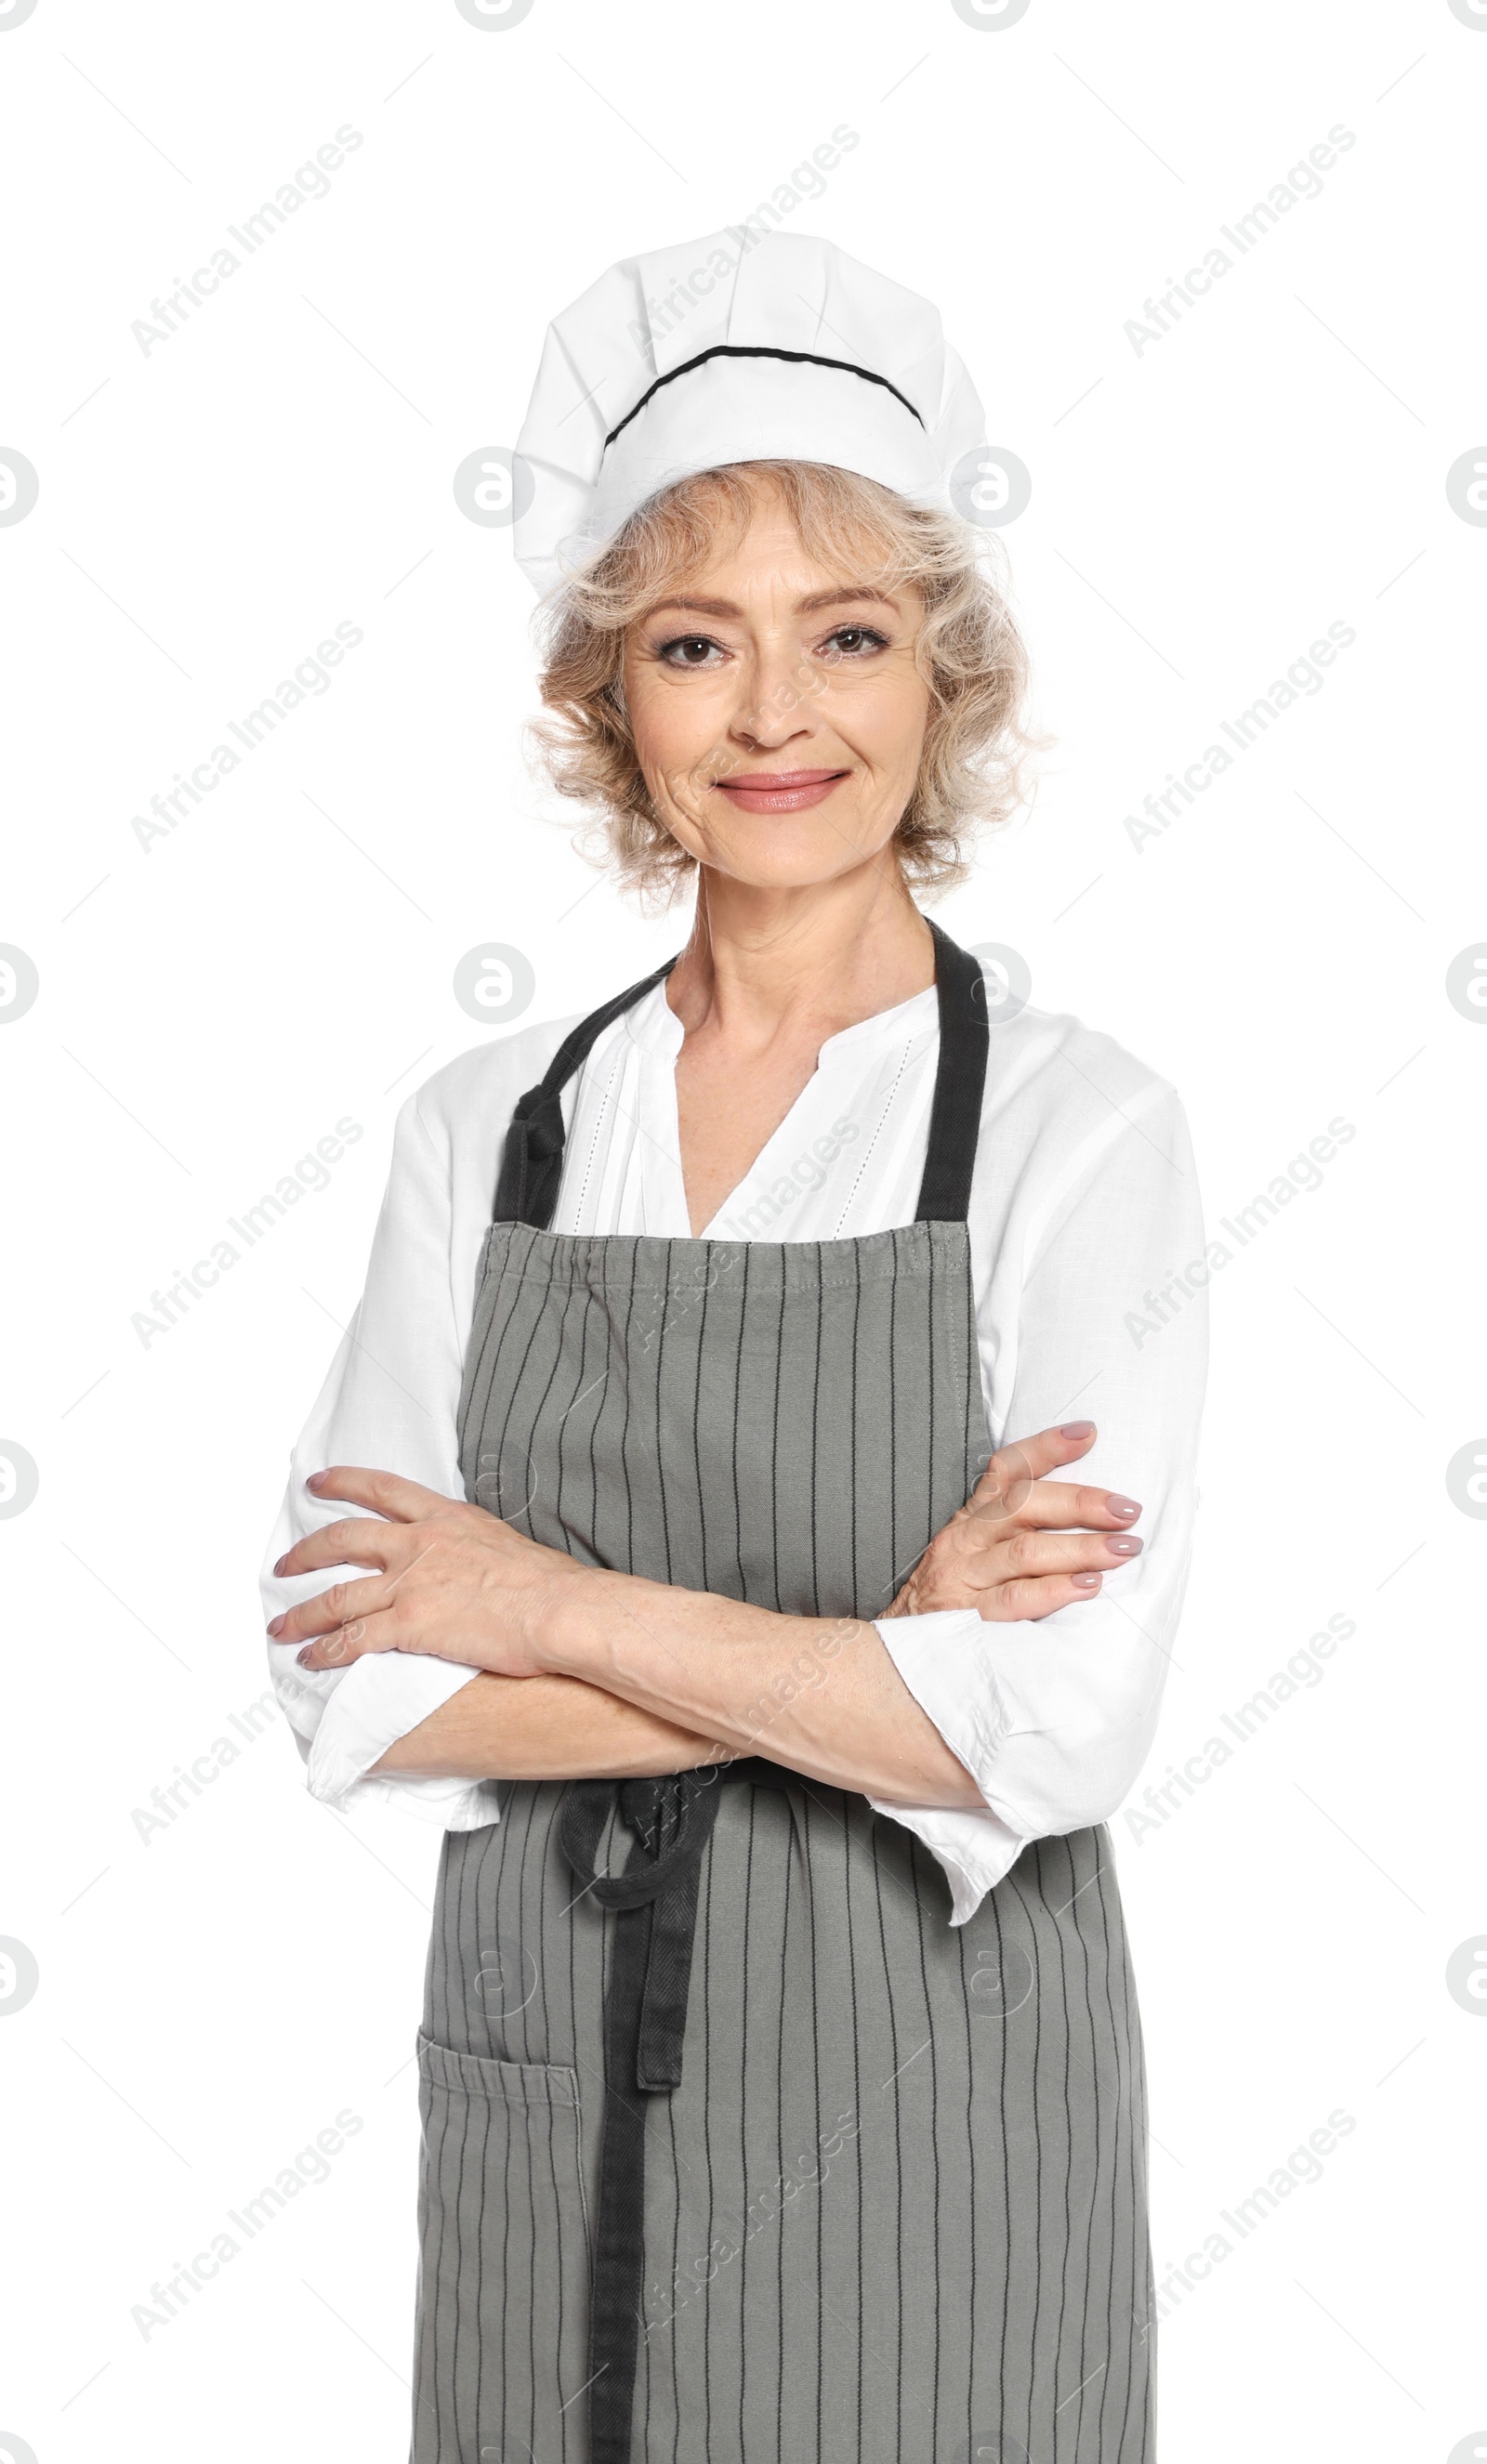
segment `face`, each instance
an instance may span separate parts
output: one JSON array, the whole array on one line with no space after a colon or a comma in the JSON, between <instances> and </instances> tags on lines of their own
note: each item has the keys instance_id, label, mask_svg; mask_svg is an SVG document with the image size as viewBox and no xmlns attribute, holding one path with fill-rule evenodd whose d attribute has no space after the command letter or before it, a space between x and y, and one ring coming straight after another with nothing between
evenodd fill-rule
<instances>
[{"instance_id":1,"label":"face","mask_svg":"<svg viewBox=\"0 0 1487 2464\"><path fill-rule=\"evenodd\" d=\"M871 860L887 847L915 790L930 703L929 692L914 661L923 605L911 588L890 596L809 557L783 504L772 491L760 493L747 527L735 537L726 526L710 561L638 621L625 648L624 684L638 758L658 815L679 843L706 868L761 888L787 889L830 880Z\"/></svg>"}]
</instances>

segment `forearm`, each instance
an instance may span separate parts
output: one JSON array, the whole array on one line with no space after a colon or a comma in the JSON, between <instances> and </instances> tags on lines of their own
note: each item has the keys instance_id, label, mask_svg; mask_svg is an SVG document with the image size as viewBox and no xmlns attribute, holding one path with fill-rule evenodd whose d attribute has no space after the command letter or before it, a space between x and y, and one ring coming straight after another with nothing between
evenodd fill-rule
<instances>
[{"instance_id":1,"label":"forearm","mask_svg":"<svg viewBox=\"0 0 1487 2464\"><path fill-rule=\"evenodd\" d=\"M558 1674L515 1678L483 1673L467 1683L435 1712L388 1749L372 1770L379 1775L530 1780L646 1776L669 1773L722 1758L727 1749L630 1701L622 1701L575 1677Z\"/></svg>"},{"instance_id":2,"label":"forearm","mask_svg":"<svg viewBox=\"0 0 1487 2464\"><path fill-rule=\"evenodd\" d=\"M690 1733L720 1739L738 1755L758 1754L835 1786L905 1806L978 1809L985 1803L968 1772L908 1690L871 1622L789 1617L739 1602L630 1577L595 1573L566 1589L544 1643L544 1664Z\"/></svg>"}]
</instances>

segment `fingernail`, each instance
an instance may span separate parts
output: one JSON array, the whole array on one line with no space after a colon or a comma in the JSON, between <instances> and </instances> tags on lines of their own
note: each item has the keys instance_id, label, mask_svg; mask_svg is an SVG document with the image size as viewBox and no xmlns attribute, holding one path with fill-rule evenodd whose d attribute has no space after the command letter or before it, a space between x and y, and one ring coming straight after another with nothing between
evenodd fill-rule
<instances>
[{"instance_id":1,"label":"fingernail","mask_svg":"<svg viewBox=\"0 0 1487 2464\"><path fill-rule=\"evenodd\" d=\"M1107 1500L1109 1509L1118 1516L1128 1519L1139 1514L1142 1509L1139 1502L1123 1496L1110 1495Z\"/></svg>"},{"instance_id":2,"label":"fingernail","mask_svg":"<svg viewBox=\"0 0 1487 2464\"><path fill-rule=\"evenodd\" d=\"M1092 1421L1085 1419L1060 1425L1059 1433L1063 1436L1072 1439L1079 1439L1093 1434L1096 1426Z\"/></svg>"},{"instance_id":3,"label":"fingernail","mask_svg":"<svg viewBox=\"0 0 1487 2464\"><path fill-rule=\"evenodd\" d=\"M1076 1588L1088 1591L1098 1589L1101 1578L1097 1573L1076 1573L1071 1579Z\"/></svg>"},{"instance_id":4,"label":"fingernail","mask_svg":"<svg viewBox=\"0 0 1487 2464\"><path fill-rule=\"evenodd\" d=\"M1120 1556L1132 1557L1141 1552L1143 1546L1143 1539L1132 1536L1113 1538L1106 1544L1110 1553Z\"/></svg>"},{"instance_id":5,"label":"fingernail","mask_svg":"<svg viewBox=\"0 0 1487 2464\"><path fill-rule=\"evenodd\" d=\"M297 1664L302 1667L308 1667L313 1654L314 1644L305 1646L297 1656Z\"/></svg>"},{"instance_id":6,"label":"fingernail","mask_svg":"<svg viewBox=\"0 0 1487 2464\"><path fill-rule=\"evenodd\" d=\"M305 1486L313 1490L323 1476L322 1471L318 1471L306 1476Z\"/></svg>"},{"instance_id":7,"label":"fingernail","mask_svg":"<svg viewBox=\"0 0 1487 2464\"><path fill-rule=\"evenodd\" d=\"M282 1556L274 1564L273 1572L276 1576L282 1575L286 1562L286 1558Z\"/></svg>"},{"instance_id":8,"label":"fingernail","mask_svg":"<svg viewBox=\"0 0 1487 2464\"><path fill-rule=\"evenodd\" d=\"M282 1631L287 1620L286 1615L280 1614L268 1622L267 1632L270 1637L277 1637Z\"/></svg>"}]
</instances>

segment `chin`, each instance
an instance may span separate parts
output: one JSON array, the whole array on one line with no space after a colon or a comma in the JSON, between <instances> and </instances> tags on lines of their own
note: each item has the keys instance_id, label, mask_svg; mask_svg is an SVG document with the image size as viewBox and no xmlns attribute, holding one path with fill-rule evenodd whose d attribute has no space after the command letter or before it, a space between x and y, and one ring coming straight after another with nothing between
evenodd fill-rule
<instances>
[{"instance_id":1,"label":"chin","mask_svg":"<svg viewBox=\"0 0 1487 2464\"><path fill-rule=\"evenodd\" d=\"M832 850L762 853L757 857L741 857L736 849L725 858L719 853L704 853L699 860L703 869L746 887L766 891L792 891L823 886L855 871L872 860L876 851L853 852L838 846Z\"/></svg>"},{"instance_id":2,"label":"chin","mask_svg":"<svg viewBox=\"0 0 1487 2464\"><path fill-rule=\"evenodd\" d=\"M691 849L704 868L748 886L770 890L802 889L832 881L882 856L891 843L894 830L868 830L861 836L836 823L823 826L813 814L808 828L787 817L741 824L722 834L704 830L689 836Z\"/></svg>"}]
</instances>

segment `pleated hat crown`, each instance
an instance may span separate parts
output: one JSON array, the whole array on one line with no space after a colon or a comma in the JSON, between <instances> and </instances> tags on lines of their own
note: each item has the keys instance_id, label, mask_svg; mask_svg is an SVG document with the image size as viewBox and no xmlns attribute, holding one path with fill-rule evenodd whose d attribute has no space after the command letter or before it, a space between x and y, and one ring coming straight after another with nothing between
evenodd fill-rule
<instances>
[{"instance_id":1,"label":"pleated hat crown","mask_svg":"<svg viewBox=\"0 0 1487 2464\"><path fill-rule=\"evenodd\" d=\"M541 593L588 561L653 494L687 475L744 460L797 459L833 465L880 482L912 501L949 507L949 478L960 459L986 442L985 413L963 363L946 342L934 306L821 238L737 228L614 264L550 325L517 452L531 475L531 496L513 526L516 557Z\"/></svg>"}]
</instances>

